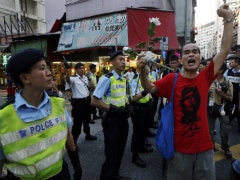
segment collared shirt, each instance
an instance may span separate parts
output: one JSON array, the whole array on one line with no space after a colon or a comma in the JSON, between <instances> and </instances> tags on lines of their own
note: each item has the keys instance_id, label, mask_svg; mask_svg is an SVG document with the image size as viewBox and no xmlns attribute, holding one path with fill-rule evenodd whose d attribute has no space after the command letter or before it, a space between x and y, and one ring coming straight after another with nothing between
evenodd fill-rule
<instances>
[{"instance_id":1,"label":"collared shirt","mask_svg":"<svg viewBox=\"0 0 240 180\"><path fill-rule=\"evenodd\" d=\"M90 94L89 90L88 89L89 83L88 79L84 74L83 77L80 77L77 73L76 76L74 76L70 77L72 93L72 97L75 98L84 98L89 96Z\"/></svg>"},{"instance_id":2,"label":"collared shirt","mask_svg":"<svg viewBox=\"0 0 240 180\"><path fill-rule=\"evenodd\" d=\"M158 70L154 70L152 71L151 72L152 76L154 77L154 81L158 80L159 78L158 77L158 73L156 71Z\"/></svg>"},{"instance_id":3,"label":"collared shirt","mask_svg":"<svg viewBox=\"0 0 240 180\"><path fill-rule=\"evenodd\" d=\"M223 76L225 77L233 83L235 83L240 84L240 79L238 75L237 76L233 78L229 78L228 73L228 71L233 71L231 72L235 74L240 73L240 69L238 70L234 68L230 68L232 69L228 69L224 72Z\"/></svg>"},{"instance_id":4,"label":"collared shirt","mask_svg":"<svg viewBox=\"0 0 240 180\"><path fill-rule=\"evenodd\" d=\"M141 88L141 83L139 78L137 77L138 78L133 78L130 82L129 84L131 92L131 96L134 96L140 93L141 93L140 86Z\"/></svg>"},{"instance_id":5,"label":"collared shirt","mask_svg":"<svg viewBox=\"0 0 240 180\"><path fill-rule=\"evenodd\" d=\"M44 96L43 100L39 106L37 107L35 107L29 104L22 96L21 91L15 94L15 100L14 104L13 104L17 113L22 120L22 121L27 122L31 122L39 120L51 114L52 110L51 101L50 103L50 98L46 92L44 92ZM65 112L68 125L69 127L72 123L72 120L66 108L65 107ZM1 161L4 157L4 155L2 151L2 148L0 148L0 159Z\"/></svg>"},{"instance_id":6,"label":"collared shirt","mask_svg":"<svg viewBox=\"0 0 240 180\"><path fill-rule=\"evenodd\" d=\"M236 68L231 68L231 69L233 73L237 73L240 72L240 70L234 69ZM224 77L227 77L227 74L230 69L227 69L224 73Z\"/></svg>"},{"instance_id":7,"label":"collared shirt","mask_svg":"<svg viewBox=\"0 0 240 180\"><path fill-rule=\"evenodd\" d=\"M134 77L135 73L131 71L132 72L129 71L125 73L124 77L128 80L130 80Z\"/></svg>"},{"instance_id":8,"label":"collared shirt","mask_svg":"<svg viewBox=\"0 0 240 180\"><path fill-rule=\"evenodd\" d=\"M95 86L96 86L97 83L96 74L90 71L88 77L89 75L89 77L92 81Z\"/></svg>"},{"instance_id":9,"label":"collared shirt","mask_svg":"<svg viewBox=\"0 0 240 180\"><path fill-rule=\"evenodd\" d=\"M102 99L103 96L110 96L110 87L111 79L107 77L104 74L100 79L95 90L93 94L93 96L97 97L98 99ZM122 76L119 76L114 70L110 71L112 72L114 77L119 80L123 79L122 78Z\"/></svg>"}]
</instances>

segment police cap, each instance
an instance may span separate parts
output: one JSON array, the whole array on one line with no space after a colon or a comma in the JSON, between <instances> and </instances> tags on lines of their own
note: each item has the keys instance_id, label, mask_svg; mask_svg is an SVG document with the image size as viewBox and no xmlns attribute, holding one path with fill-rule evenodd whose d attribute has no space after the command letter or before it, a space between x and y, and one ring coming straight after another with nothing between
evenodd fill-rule
<instances>
[{"instance_id":1,"label":"police cap","mask_svg":"<svg viewBox=\"0 0 240 180\"><path fill-rule=\"evenodd\" d=\"M77 63L74 67L76 69L77 69L84 66L85 65L81 63Z\"/></svg>"},{"instance_id":2,"label":"police cap","mask_svg":"<svg viewBox=\"0 0 240 180\"><path fill-rule=\"evenodd\" d=\"M96 65L95 64L91 64L90 63L89 68L92 69L96 68Z\"/></svg>"},{"instance_id":3,"label":"police cap","mask_svg":"<svg viewBox=\"0 0 240 180\"><path fill-rule=\"evenodd\" d=\"M44 58L44 56L43 51L36 49L25 49L25 50L15 53L17 54L12 55L7 64L6 68L6 72L12 74L18 74L23 72L27 69L29 68L35 63L43 58Z\"/></svg>"},{"instance_id":4,"label":"police cap","mask_svg":"<svg viewBox=\"0 0 240 180\"><path fill-rule=\"evenodd\" d=\"M116 56L121 55L123 55L123 52L119 50L114 52L110 55L110 60L113 60Z\"/></svg>"},{"instance_id":5,"label":"police cap","mask_svg":"<svg viewBox=\"0 0 240 180\"><path fill-rule=\"evenodd\" d=\"M234 54L235 55L231 55L226 59L229 60L235 60L239 62L240 64L240 57L239 56Z\"/></svg>"}]
</instances>

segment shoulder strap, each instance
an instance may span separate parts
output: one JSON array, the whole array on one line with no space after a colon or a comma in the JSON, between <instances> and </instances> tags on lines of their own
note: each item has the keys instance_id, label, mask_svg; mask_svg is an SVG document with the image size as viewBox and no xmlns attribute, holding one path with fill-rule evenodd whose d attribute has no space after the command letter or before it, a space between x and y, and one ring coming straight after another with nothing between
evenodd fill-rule
<instances>
[{"instance_id":1,"label":"shoulder strap","mask_svg":"<svg viewBox=\"0 0 240 180\"><path fill-rule=\"evenodd\" d=\"M108 78L109 78L114 75L113 74L112 72L111 72L104 75Z\"/></svg>"},{"instance_id":2,"label":"shoulder strap","mask_svg":"<svg viewBox=\"0 0 240 180\"><path fill-rule=\"evenodd\" d=\"M1 105L0 106L0 110L4 108L10 104L13 104L15 101L15 96L12 96L10 97L5 101L6 102Z\"/></svg>"},{"instance_id":3,"label":"shoulder strap","mask_svg":"<svg viewBox=\"0 0 240 180\"><path fill-rule=\"evenodd\" d=\"M174 84L173 84L171 96L170 101L172 102L173 101L174 91L176 83L178 77L178 73L174 73Z\"/></svg>"}]
</instances>

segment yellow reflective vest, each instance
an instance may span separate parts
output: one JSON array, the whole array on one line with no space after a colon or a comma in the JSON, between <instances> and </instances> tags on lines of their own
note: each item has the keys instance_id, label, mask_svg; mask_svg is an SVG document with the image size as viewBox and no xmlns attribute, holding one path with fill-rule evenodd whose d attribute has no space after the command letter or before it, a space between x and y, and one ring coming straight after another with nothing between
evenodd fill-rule
<instances>
[{"instance_id":1,"label":"yellow reflective vest","mask_svg":"<svg viewBox=\"0 0 240 180\"><path fill-rule=\"evenodd\" d=\"M133 80L137 81L137 87L134 88L137 88L133 91L137 91L139 88L140 92L144 91L144 87L143 89L141 82L139 78L139 75L136 75L132 80L133 82ZM148 92L148 94L140 99L139 99L138 103L145 103L149 102L150 98L150 94Z\"/></svg>"},{"instance_id":2,"label":"yellow reflective vest","mask_svg":"<svg viewBox=\"0 0 240 180\"><path fill-rule=\"evenodd\" d=\"M127 79L123 78L120 80L114 79L116 78L112 75L113 76L109 77L111 81L110 86L110 96L105 96L103 97L103 101L107 104L112 104L118 107L123 106L125 106L128 100L127 98L126 89L126 80Z\"/></svg>"},{"instance_id":3,"label":"yellow reflective vest","mask_svg":"<svg viewBox=\"0 0 240 180\"><path fill-rule=\"evenodd\" d=\"M95 74L94 73L90 73L89 76L95 86L96 86L97 82L97 79Z\"/></svg>"},{"instance_id":4,"label":"yellow reflective vest","mask_svg":"<svg viewBox=\"0 0 240 180\"><path fill-rule=\"evenodd\" d=\"M7 160L6 165L7 169L13 173L16 176L22 179L31 180L40 180L47 179L57 174L62 170L62 166L68 129L67 124L65 112L65 100L61 98L51 97L52 113L48 116L42 119L31 122L23 122L19 117L16 112L13 104L8 105L4 109L0 110L0 115L1 119L0 124L0 141L6 160Z\"/></svg>"},{"instance_id":5,"label":"yellow reflective vest","mask_svg":"<svg viewBox=\"0 0 240 180\"><path fill-rule=\"evenodd\" d=\"M150 94L148 93L147 95L141 98L138 102L141 103L145 103L149 102L150 98ZM142 92L144 89L141 84L141 82L142 81L138 80L139 81L140 91ZM139 80L139 77L138 78Z\"/></svg>"}]
</instances>

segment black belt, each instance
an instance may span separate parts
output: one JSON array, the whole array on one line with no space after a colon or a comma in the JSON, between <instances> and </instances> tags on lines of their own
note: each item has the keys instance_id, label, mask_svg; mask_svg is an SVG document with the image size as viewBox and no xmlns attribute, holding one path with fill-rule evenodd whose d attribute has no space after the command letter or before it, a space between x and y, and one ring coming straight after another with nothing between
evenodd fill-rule
<instances>
[{"instance_id":1,"label":"black belt","mask_svg":"<svg viewBox=\"0 0 240 180\"><path fill-rule=\"evenodd\" d=\"M134 102L133 100L132 105L133 106L145 106L149 104L150 102L149 101L145 103Z\"/></svg>"},{"instance_id":2,"label":"black belt","mask_svg":"<svg viewBox=\"0 0 240 180\"><path fill-rule=\"evenodd\" d=\"M91 98L90 96L86 96L88 97L80 98L71 98L74 100L87 100Z\"/></svg>"}]
</instances>

